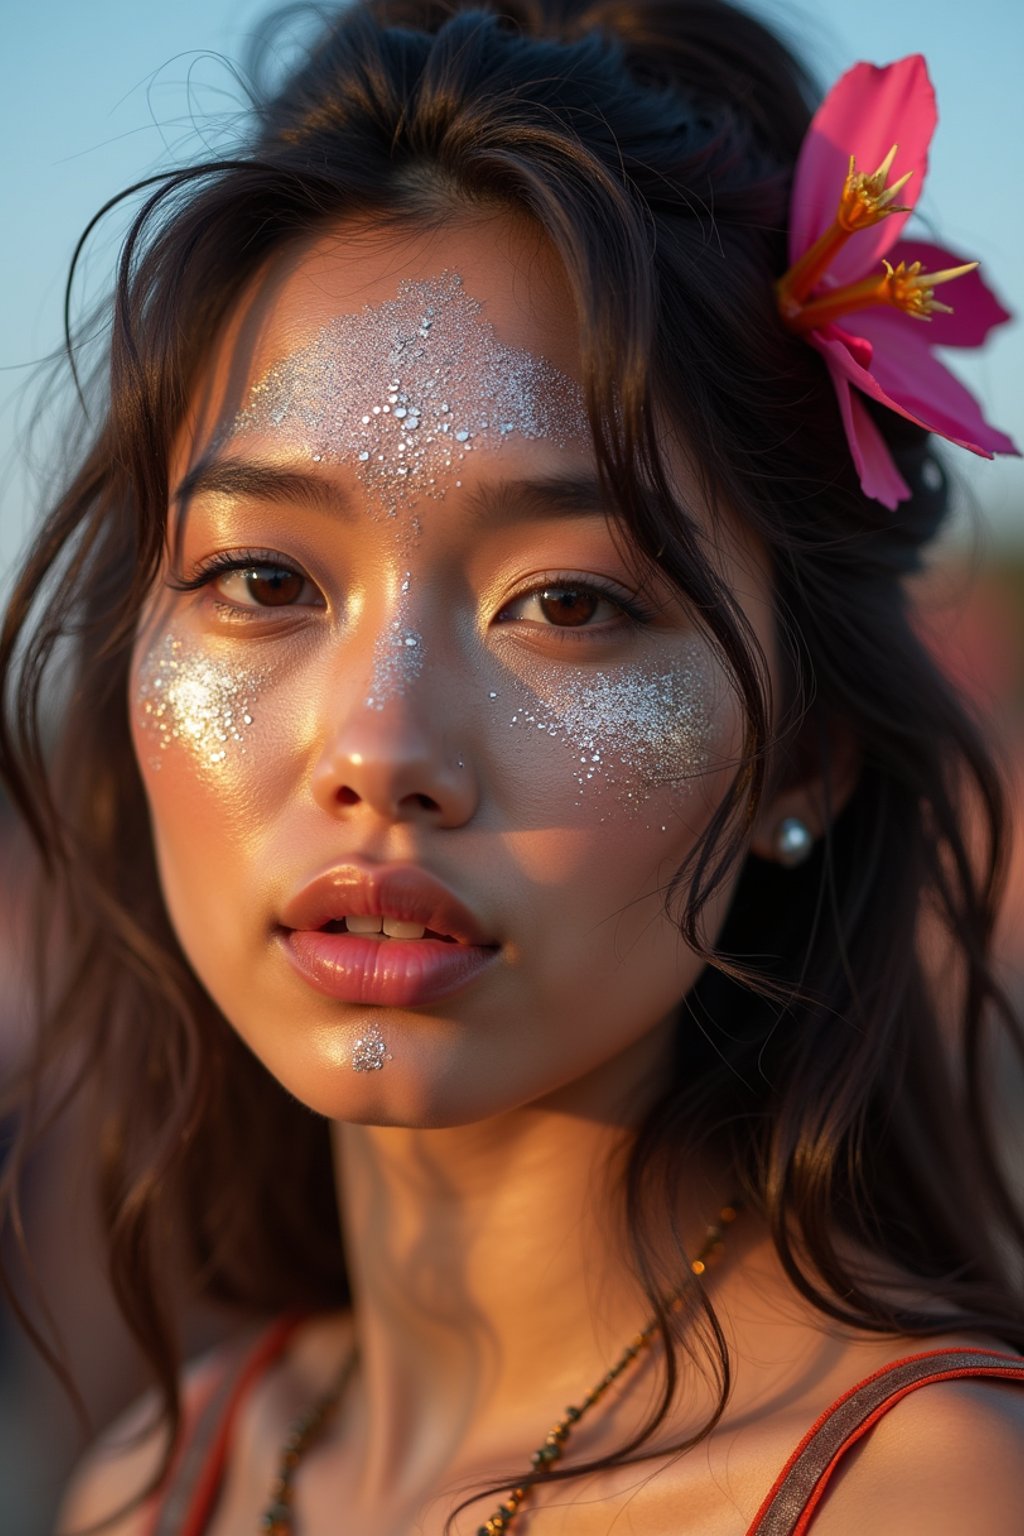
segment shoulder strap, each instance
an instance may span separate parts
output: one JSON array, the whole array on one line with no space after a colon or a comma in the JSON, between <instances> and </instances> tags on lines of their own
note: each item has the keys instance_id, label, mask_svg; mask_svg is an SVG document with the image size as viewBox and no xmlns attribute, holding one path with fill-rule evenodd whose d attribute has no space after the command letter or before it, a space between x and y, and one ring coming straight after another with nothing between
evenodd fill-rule
<instances>
[{"instance_id":1,"label":"shoulder strap","mask_svg":"<svg viewBox=\"0 0 1024 1536\"><path fill-rule=\"evenodd\" d=\"M255 1345L232 1358L194 1412L164 1484L156 1496L157 1504L146 1536L202 1536L212 1516L219 1495L238 1412L248 1392L280 1356L305 1315L287 1315L261 1334Z\"/></svg>"},{"instance_id":2,"label":"shoulder strap","mask_svg":"<svg viewBox=\"0 0 1024 1536\"><path fill-rule=\"evenodd\" d=\"M884 1415L910 1392L935 1382L965 1378L1009 1379L1024 1387L1024 1358L986 1350L939 1350L905 1358L883 1368L848 1391L818 1419L796 1449L764 1501L746 1536L804 1536L829 1482L843 1457Z\"/></svg>"}]
</instances>

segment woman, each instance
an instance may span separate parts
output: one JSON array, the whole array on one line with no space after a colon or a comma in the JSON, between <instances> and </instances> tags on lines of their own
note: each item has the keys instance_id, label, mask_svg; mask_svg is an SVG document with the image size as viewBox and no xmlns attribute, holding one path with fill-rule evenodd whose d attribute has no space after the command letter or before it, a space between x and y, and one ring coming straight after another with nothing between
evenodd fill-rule
<instances>
[{"instance_id":1,"label":"woman","mask_svg":"<svg viewBox=\"0 0 1024 1536\"><path fill-rule=\"evenodd\" d=\"M927 83L920 60L849 77L829 109L860 136L834 151L796 63L760 22L710 0L694 5L512 5L494 13L406 3L369 3L333 18L309 58L262 108L252 153L160 181L124 249L112 336L109 410L15 597L4 658L24 704L5 729L7 775L58 877L61 962L35 1071L73 1059L100 1112L101 1183L115 1287L159 1387L86 1461L66 1500L60 1530L280 1532L684 1532L1007 1532L1016 1518L1024 1413L1024 1315L1014 1259L1023 1235L986 1114L988 1035L1005 1020L987 956L1004 846L999 786L974 730L914 634L904 580L943 517L944 483L922 423L981 452L1010 450L913 335L915 305L949 328L930 282L892 245L914 193L870 146L890 126L858 90L914 102L905 161L923 170ZM180 1375L174 1318L183 1288L231 1305L249 1330ZM75 636L76 669L52 770L32 734L34 688L59 634ZM960 342L1005 317L973 272L961 272ZM819 217L817 174L854 151L841 223ZM889 253L893 293L847 292ZM840 1406L776 1485L793 1449L836 1402ZM47 579L47 611L32 629L28 608Z\"/></svg>"}]
</instances>

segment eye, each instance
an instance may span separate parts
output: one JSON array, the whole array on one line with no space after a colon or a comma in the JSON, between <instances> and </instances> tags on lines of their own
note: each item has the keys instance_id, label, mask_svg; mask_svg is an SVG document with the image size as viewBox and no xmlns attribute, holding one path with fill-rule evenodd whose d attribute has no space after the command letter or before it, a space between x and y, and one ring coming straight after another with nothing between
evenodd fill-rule
<instances>
[{"instance_id":1,"label":"eye","mask_svg":"<svg viewBox=\"0 0 1024 1536\"><path fill-rule=\"evenodd\" d=\"M197 592L209 587L213 601L224 617L255 617L259 611L325 606L323 595L313 581L272 551L242 550L219 552L201 563L190 577L171 577L167 584L179 592Z\"/></svg>"},{"instance_id":2,"label":"eye","mask_svg":"<svg viewBox=\"0 0 1024 1536\"><path fill-rule=\"evenodd\" d=\"M544 627L566 630L607 627L626 620L644 618L625 597L612 594L593 584L568 580L550 581L514 600L505 607L499 616L501 620L531 622Z\"/></svg>"},{"instance_id":3,"label":"eye","mask_svg":"<svg viewBox=\"0 0 1024 1536\"><path fill-rule=\"evenodd\" d=\"M309 580L293 569L277 564L255 564L222 571L212 580L212 586L219 595L241 606L250 607L278 608L318 602L316 590Z\"/></svg>"}]
</instances>

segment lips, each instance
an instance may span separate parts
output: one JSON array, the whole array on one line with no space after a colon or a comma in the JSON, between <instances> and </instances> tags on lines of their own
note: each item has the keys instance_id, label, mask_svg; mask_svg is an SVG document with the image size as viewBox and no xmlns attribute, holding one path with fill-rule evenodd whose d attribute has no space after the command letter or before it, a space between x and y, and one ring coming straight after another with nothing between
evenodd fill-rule
<instances>
[{"instance_id":1,"label":"lips","mask_svg":"<svg viewBox=\"0 0 1024 1536\"><path fill-rule=\"evenodd\" d=\"M318 930L349 915L379 917L420 924L438 936L469 946L496 947L497 941L487 933L469 909L436 878L413 866L392 866L376 871L349 864L317 878L287 903L281 914L281 925L292 930Z\"/></svg>"},{"instance_id":2,"label":"lips","mask_svg":"<svg viewBox=\"0 0 1024 1536\"><path fill-rule=\"evenodd\" d=\"M438 1001L461 989L494 963L501 947L465 905L440 881L415 866L391 866L385 869L369 869L352 864L330 871L309 884L288 901L281 912L279 933L286 956L303 979L324 995L345 1003L411 1006ZM350 916L379 918L422 926L427 932L422 938L408 939L352 934L341 928L341 920Z\"/></svg>"}]
</instances>

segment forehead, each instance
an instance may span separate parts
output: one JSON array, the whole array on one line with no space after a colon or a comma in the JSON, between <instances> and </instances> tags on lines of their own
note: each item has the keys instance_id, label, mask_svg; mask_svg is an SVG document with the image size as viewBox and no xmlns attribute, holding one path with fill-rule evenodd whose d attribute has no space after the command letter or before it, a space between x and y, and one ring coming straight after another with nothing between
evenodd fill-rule
<instances>
[{"instance_id":1,"label":"forehead","mask_svg":"<svg viewBox=\"0 0 1024 1536\"><path fill-rule=\"evenodd\" d=\"M450 226L440 231L387 230L364 223L341 224L316 238L279 253L245 289L216 342L193 397L191 415L177 447L176 459L218 438L304 424L308 438L345 426L357 458L360 416L386 406L407 409L408 401L387 401L405 381L421 396L425 388L438 418L447 388L475 396L477 420L498 433L505 427L540 437L554 416L581 415L578 334L571 297L559 264L543 236L527 223L505 216Z\"/></svg>"},{"instance_id":2,"label":"forehead","mask_svg":"<svg viewBox=\"0 0 1024 1536\"><path fill-rule=\"evenodd\" d=\"M536 477L593 472L593 448L583 407L579 330L572 293L554 248L533 221L506 213L453 221L437 231L389 227L366 220L348 220L277 253L244 289L212 348L172 451L172 485L240 430L258 439L258 452L289 456L300 417L323 429L330 419L327 461L313 470L351 474L364 484L370 477L358 454L382 451L381 431L388 435L389 475L398 464L397 447L404 436L393 416L365 423L367 386L372 387L383 418L395 378L394 363L381 338L407 336L413 321L424 317L432 295L441 299L423 356L412 369L413 385L422 385L442 350L459 375L459 405L487 423L475 454L447 463L432 449L419 460L425 471L399 493L403 499L454 495L464 463L471 478L527 468ZM711 516L686 458L675 446L679 422L665 422L669 477L708 538L708 552L747 605L771 584L767 560L757 538L724 507ZM508 405L508 385L517 401L507 440L489 416L489 399ZM290 390L301 387L306 396L299 413L290 410ZM387 502L395 501L395 479L381 489ZM299 442L312 459L318 450L314 441ZM428 425L437 430L444 414L436 409ZM281 415L284 432L274 429L273 414ZM423 482L438 469L436 487ZM539 435L522 432L532 423ZM497 459L492 449L507 444Z\"/></svg>"}]
</instances>

